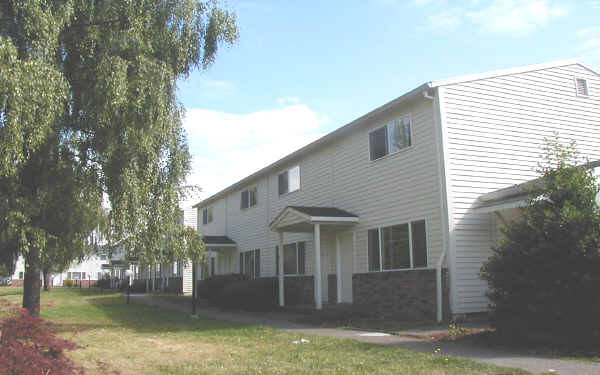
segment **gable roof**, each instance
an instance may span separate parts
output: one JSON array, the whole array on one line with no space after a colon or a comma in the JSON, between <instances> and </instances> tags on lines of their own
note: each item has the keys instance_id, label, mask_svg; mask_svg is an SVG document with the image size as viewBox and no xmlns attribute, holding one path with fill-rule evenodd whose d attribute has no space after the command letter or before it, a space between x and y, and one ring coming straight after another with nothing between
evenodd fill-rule
<instances>
[{"instance_id":1,"label":"gable roof","mask_svg":"<svg viewBox=\"0 0 600 375\"><path fill-rule=\"evenodd\" d=\"M294 215L301 220L301 222L310 224L317 223L340 224L352 224L358 222L358 216L347 211L334 207L310 206L287 206L269 223L269 228L274 231L283 218L290 214Z\"/></svg>"},{"instance_id":2,"label":"gable roof","mask_svg":"<svg viewBox=\"0 0 600 375\"><path fill-rule=\"evenodd\" d=\"M427 82L400 96L335 130L290 154L278 160L222 190L203 200L193 206L193 208L210 205L213 202L229 193L241 188L261 177L266 174L277 171L296 159L308 154L310 152L327 143L343 137L350 132L367 123L367 121L401 104L428 94L430 89L439 87L514 74L570 65L578 65L600 76L600 70L590 67L575 59L568 60L560 60L544 63L490 71L474 74L464 75L451 78Z\"/></svg>"}]
</instances>

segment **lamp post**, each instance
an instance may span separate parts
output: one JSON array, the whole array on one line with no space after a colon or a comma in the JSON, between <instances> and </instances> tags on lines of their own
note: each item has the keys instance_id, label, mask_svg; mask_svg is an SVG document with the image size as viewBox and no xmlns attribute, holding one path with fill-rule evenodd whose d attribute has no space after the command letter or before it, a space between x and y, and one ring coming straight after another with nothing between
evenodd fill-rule
<instances>
[{"instance_id":1,"label":"lamp post","mask_svg":"<svg viewBox=\"0 0 600 375\"><path fill-rule=\"evenodd\" d=\"M132 271L129 269L128 268L125 272L125 273L127 280L127 304L131 303L130 302L130 298L131 282L131 277Z\"/></svg>"}]
</instances>

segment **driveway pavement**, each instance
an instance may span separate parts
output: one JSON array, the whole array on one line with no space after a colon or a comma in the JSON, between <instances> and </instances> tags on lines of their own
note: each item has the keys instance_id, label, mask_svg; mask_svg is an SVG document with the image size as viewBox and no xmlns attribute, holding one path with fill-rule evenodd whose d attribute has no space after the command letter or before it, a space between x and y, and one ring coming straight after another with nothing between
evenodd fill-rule
<instances>
[{"instance_id":1,"label":"driveway pavement","mask_svg":"<svg viewBox=\"0 0 600 375\"><path fill-rule=\"evenodd\" d=\"M395 346L426 353L433 353L436 349L440 349L442 354L475 360L500 366L525 369L535 374L547 372L563 375L600 375L600 363L595 363L567 360L562 360L510 351L484 347L455 342L431 341L412 337L413 331L405 333L411 336L403 336L403 331L396 335L391 335L380 332L372 332L314 327L294 322L296 317L292 314L270 313L235 312L226 311L204 304L199 304L197 311L198 316L212 318L219 320L234 321L255 325L260 325L302 334L313 334L346 339L352 339L367 343ZM131 295L133 302L139 302L181 312L191 313L190 305L177 303L163 297L141 294ZM428 331L419 331L420 335L427 336ZM439 332L437 327L431 334Z\"/></svg>"}]
</instances>

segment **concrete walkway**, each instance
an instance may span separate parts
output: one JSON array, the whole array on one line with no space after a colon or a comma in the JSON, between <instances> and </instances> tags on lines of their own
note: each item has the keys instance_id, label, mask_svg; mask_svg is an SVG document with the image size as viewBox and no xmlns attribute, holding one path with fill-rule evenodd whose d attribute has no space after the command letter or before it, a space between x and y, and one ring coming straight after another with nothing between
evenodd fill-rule
<instances>
[{"instance_id":1,"label":"concrete walkway","mask_svg":"<svg viewBox=\"0 0 600 375\"><path fill-rule=\"evenodd\" d=\"M420 339L409 336L402 336L403 332L398 335L390 335L385 333L313 327L294 322L300 315L274 313L228 312L205 304L198 304L197 316L220 320L240 322L253 325L260 325L302 334L312 334L347 339L353 339L361 342L394 346L426 353L433 353L436 349L440 349L442 354L465 358L505 367L525 369L535 374L549 372L564 375L600 375L600 363L594 363L557 359L520 353L516 351L510 351L452 342L432 341ZM187 304L175 303L168 299L150 295L139 294L130 296L134 302L139 302L181 312L190 313L191 307ZM419 334L427 335L427 331L419 331ZM406 334L415 333L407 330ZM433 333L440 330L436 329Z\"/></svg>"}]
</instances>

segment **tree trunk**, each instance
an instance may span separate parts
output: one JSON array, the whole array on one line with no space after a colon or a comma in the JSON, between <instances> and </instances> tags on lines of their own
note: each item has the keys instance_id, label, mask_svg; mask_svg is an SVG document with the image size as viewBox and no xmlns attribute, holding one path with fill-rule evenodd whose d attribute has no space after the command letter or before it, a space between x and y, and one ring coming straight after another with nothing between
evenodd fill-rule
<instances>
[{"instance_id":1,"label":"tree trunk","mask_svg":"<svg viewBox=\"0 0 600 375\"><path fill-rule=\"evenodd\" d=\"M50 291L50 285L51 276L52 276L49 270L43 270L43 288L46 292Z\"/></svg>"},{"instance_id":2,"label":"tree trunk","mask_svg":"<svg viewBox=\"0 0 600 375\"><path fill-rule=\"evenodd\" d=\"M36 246L31 246L25 258L24 286L23 303L23 307L28 310L31 316L39 317L40 307L40 278L41 268L40 251Z\"/></svg>"}]
</instances>

